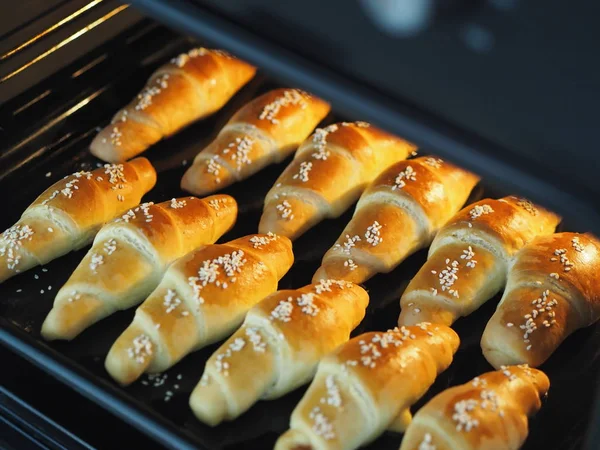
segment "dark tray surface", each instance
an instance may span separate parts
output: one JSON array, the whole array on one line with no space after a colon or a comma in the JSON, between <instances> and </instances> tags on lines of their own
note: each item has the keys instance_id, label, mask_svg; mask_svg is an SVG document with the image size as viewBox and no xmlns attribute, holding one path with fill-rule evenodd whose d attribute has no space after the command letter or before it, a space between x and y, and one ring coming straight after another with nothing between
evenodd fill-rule
<instances>
[{"instance_id":1,"label":"dark tray surface","mask_svg":"<svg viewBox=\"0 0 600 450\"><path fill-rule=\"evenodd\" d=\"M300 389L277 401L259 403L237 421L214 428L205 427L195 419L188 406L188 397L201 375L206 360L218 345L212 346L189 356L159 378L145 377L125 390L113 383L103 368L104 358L113 342L131 321L134 310L117 313L89 329L70 343L44 343L39 336L40 327L52 304L54 294L67 279L85 253L86 249L54 261L42 268L33 269L0 285L0 340L122 417L171 446L195 445L208 449L272 448L277 436L287 428L290 414L305 389ZM0 217L0 229L9 227L33 199L53 182L76 170L93 168L99 163L87 151L96 128L107 123L113 113L139 89L152 69L190 43L163 29L149 26L144 38L143 51L136 52L136 41L126 48L107 47L108 62L99 65L83 85L85 89L75 92L68 86L57 87L63 99L71 92L73 103L82 106L69 114L63 114L66 107L51 102L35 105L36 111L7 138L1 153L0 192L5 193L5 214ZM578 332L567 341L544 367L552 382L550 394L542 410L532 422L530 436L524 448L576 449L581 446L589 418L600 365L597 349L600 342L600 327L596 326ZM146 153L159 172L158 185L143 199L158 202L186 194L179 189L179 181L185 170L185 165L215 134L232 113L249 99L276 85L259 76L238 94L226 108L215 116L191 126L172 138L161 142ZM479 340L484 327L496 304L496 298L468 318L459 320L455 327L463 342L451 367L443 373L413 411L444 388L465 382L478 374L492 369L481 355ZM425 260L426 253L422 251L411 257L390 274L377 276L365 284L372 298L366 318L354 334L370 330L385 330L394 326L399 312L398 300L407 283ZM325 251L335 240L351 216L353 208L341 218L321 223L294 244L296 263L280 284L280 288L295 288L309 283ZM256 232L264 196L288 160L224 191L239 200L240 212L236 226L221 241ZM398 449L401 435L386 433L367 449ZM0 109L0 120L9 115L8 108L16 108L17 102ZM473 197L501 195L478 189ZM344 115L330 115L324 123L342 120ZM105 64L121 62L118 70ZM57 117L54 127L42 128ZM53 77L48 83L60 83L60 77ZM170 400L166 400L166 391L175 393ZM92 98L88 103L81 105L84 98ZM141 33L139 26L130 33ZM126 60L122 53L134 57Z\"/></svg>"}]
</instances>

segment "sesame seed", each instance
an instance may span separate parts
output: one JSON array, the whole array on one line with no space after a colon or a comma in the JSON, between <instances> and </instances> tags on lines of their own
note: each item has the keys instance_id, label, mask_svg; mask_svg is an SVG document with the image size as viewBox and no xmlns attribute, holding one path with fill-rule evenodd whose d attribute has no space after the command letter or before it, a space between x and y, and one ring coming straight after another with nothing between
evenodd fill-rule
<instances>
[{"instance_id":1,"label":"sesame seed","mask_svg":"<svg viewBox=\"0 0 600 450\"><path fill-rule=\"evenodd\" d=\"M327 141L327 136L332 133L338 130L338 125L333 124L323 128L317 128L314 133L312 139L313 145L315 152L311 156L318 160L327 160L331 153L326 149Z\"/></svg>"},{"instance_id":2,"label":"sesame seed","mask_svg":"<svg viewBox=\"0 0 600 450\"><path fill-rule=\"evenodd\" d=\"M471 220L477 219L478 218L484 215L490 214L494 212L493 208L489 205L488 204L485 204L481 205L477 205L472 208L469 212L469 213Z\"/></svg>"},{"instance_id":3,"label":"sesame seed","mask_svg":"<svg viewBox=\"0 0 600 450\"><path fill-rule=\"evenodd\" d=\"M309 179L309 172L311 171L313 164L312 162L307 162L305 161L300 163L299 172L292 177L294 179L298 179L303 182L307 182Z\"/></svg>"},{"instance_id":4,"label":"sesame seed","mask_svg":"<svg viewBox=\"0 0 600 450\"><path fill-rule=\"evenodd\" d=\"M293 220L295 216L292 212L291 204L286 200L283 201L283 202L275 206L278 212L279 210L280 216L282 219Z\"/></svg>"},{"instance_id":5,"label":"sesame seed","mask_svg":"<svg viewBox=\"0 0 600 450\"><path fill-rule=\"evenodd\" d=\"M259 120L266 120L274 124L279 124L277 116L282 108L292 105L300 105L303 110L307 107L306 98L310 97L304 92L297 89L289 89L284 91L282 95L278 97L272 102L268 104L264 107L259 115Z\"/></svg>"},{"instance_id":6,"label":"sesame seed","mask_svg":"<svg viewBox=\"0 0 600 450\"><path fill-rule=\"evenodd\" d=\"M39 275L35 274L34 273L34 277L36 280L39 279Z\"/></svg>"},{"instance_id":7,"label":"sesame seed","mask_svg":"<svg viewBox=\"0 0 600 450\"><path fill-rule=\"evenodd\" d=\"M268 232L267 235L260 235L254 236L248 240L250 241L248 242L252 243L254 248L258 249L262 249L262 247L278 239L277 235L271 232Z\"/></svg>"},{"instance_id":8,"label":"sesame seed","mask_svg":"<svg viewBox=\"0 0 600 450\"><path fill-rule=\"evenodd\" d=\"M187 204L185 200L177 200L176 198L172 198L170 203L170 207L173 209L179 209L183 208Z\"/></svg>"},{"instance_id":9,"label":"sesame seed","mask_svg":"<svg viewBox=\"0 0 600 450\"><path fill-rule=\"evenodd\" d=\"M17 289L16 292L18 293L22 292L22 289Z\"/></svg>"},{"instance_id":10,"label":"sesame seed","mask_svg":"<svg viewBox=\"0 0 600 450\"><path fill-rule=\"evenodd\" d=\"M439 158L430 157L426 157L424 163L434 168L439 169L443 163L443 160Z\"/></svg>"},{"instance_id":11,"label":"sesame seed","mask_svg":"<svg viewBox=\"0 0 600 450\"><path fill-rule=\"evenodd\" d=\"M367 243L371 244L374 247L378 245L383 242L383 240L380 234L380 230L382 229L382 225L380 225L378 221L374 221L367 229L364 236Z\"/></svg>"},{"instance_id":12,"label":"sesame seed","mask_svg":"<svg viewBox=\"0 0 600 450\"><path fill-rule=\"evenodd\" d=\"M51 176L52 174L52 172L47 172L45 175L47 178Z\"/></svg>"},{"instance_id":13,"label":"sesame seed","mask_svg":"<svg viewBox=\"0 0 600 450\"><path fill-rule=\"evenodd\" d=\"M396 190L401 189L405 187L407 181L417 181L416 174L412 166L407 166L404 170L399 173L395 179L394 184L391 189Z\"/></svg>"}]
</instances>

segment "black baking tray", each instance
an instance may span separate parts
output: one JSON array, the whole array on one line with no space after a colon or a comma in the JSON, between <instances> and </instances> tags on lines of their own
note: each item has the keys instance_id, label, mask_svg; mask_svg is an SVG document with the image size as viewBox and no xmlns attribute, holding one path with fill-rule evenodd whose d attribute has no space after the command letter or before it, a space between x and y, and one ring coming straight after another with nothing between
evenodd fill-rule
<instances>
[{"instance_id":1,"label":"black baking tray","mask_svg":"<svg viewBox=\"0 0 600 450\"><path fill-rule=\"evenodd\" d=\"M160 377L151 380L146 376L128 388L121 388L110 379L102 365L111 345L132 319L134 310L120 312L91 327L71 342L45 343L39 336L40 327L53 302L54 295L86 253L84 249L22 274L0 285L0 342L167 447L230 450L250 448L272 448L276 439L288 426L289 416L306 388L301 388L276 401L259 403L238 420L213 428L206 427L195 419L188 405L189 395L202 374L205 362L218 344L192 354ZM0 108L0 123L3 135L0 151L0 188L4 201L0 228L5 229L17 220L22 210L53 182L74 171L95 168L100 163L88 153L88 146L98 128L104 126L118 108L138 92L153 69L177 53L190 47L193 42L146 20L50 78L37 88L17 97ZM582 445L591 414L594 392L600 369L600 326L594 326L574 333L543 368L550 377L553 386L541 412L532 420L530 436L524 448L580 449ZM185 194L179 188L180 178L196 153L210 141L234 111L251 98L278 85L260 74L218 114L191 126L145 153L159 172L158 184L143 200L159 202ZM497 297L468 318L459 320L454 327L463 341L451 367L443 373L413 411L444 388L465 382L480 373L491 370L481 353L479 342L482 331L497 302ZM372 298L366 317L354 334L370 330L385 330L394 326L399 312L399 298L406 285L425 260L426 252L422 251L409 258L390 274L377 276L365 284ZM294 243L296 263L280 283L280 288L296 288L309 283L325 251L331 246L351 216L352 208L340 218L323 222ZM234 196L239 204L239 218L235 226L221 241L256 232L264 196L288 161L266 169L249 179L223 191ZM367 449L398 449L402 435L387 432ZM471 199L504 194L478 187ZM325 119L324 124L345 119L343 111L337 111ZM102 61L76 77L71 76L104 55ZM39 101L31 103L41 92L52 91Z\"/></svg>"}]
</instances>

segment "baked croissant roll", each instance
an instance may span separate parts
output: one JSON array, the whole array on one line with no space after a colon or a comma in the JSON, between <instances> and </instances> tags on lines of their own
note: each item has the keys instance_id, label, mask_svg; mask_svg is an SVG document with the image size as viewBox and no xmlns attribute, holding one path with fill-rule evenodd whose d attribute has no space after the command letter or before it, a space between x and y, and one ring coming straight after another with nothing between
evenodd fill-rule
<instances>
[{"instance_id":1,"label":"baked croissant roll","mask_svg":"<svg viewBox=\"0 0 600 450\"><path fill-rule=\"evenodd\" d=\"M302 399L292 413L289 430L280 437L275 446L275 450L351 450L367 444L374 440L387 429L403 432L411 421L410 407L428 390L437 376L449 366L459 345L458 335L446 326L423 323L418 326L403 327L385 332L369 332L354 338L324 358L319 365L315 378Z\"/></svg>"},{"instance_id":2,"label":"baked croissant roll","mask_svg":"<svg viewBox=\"0 0 600 450\"><path fill-rule=\"evenodd\" d=\"M334 280L323 280L317 284L312 284L296 290L282 290L268 297L249 311L242 327L225 342L208 360L203 376L191 395L190 405L196 417L205 423L214 426L225 420L233 420L249 409L259 399L276 399L306 383L313 377L319 360L338 346L348 340L351 332L363 319L369 298L365 290L351 283Z\"/></svg>"},{"instance_id":3,"label":"baked croissant roll","mask_svg":"<svg viewBox=\"0 0 600 450\"><path fill-rule=\"evenodd\" d=\"M475 175L438 158L430 157L421 157L397 163L380 175L363 193L356 207L354 215L332 248L324 255L322 264L313 277L313 282L321 279L332 278L361 283L378 273L390 272L412 253L430 244L435 234L464 204L479 178Z\"/></svg>"},{"instance_id":4,"label":"baked croissant roll","mask_svg":"<svg viewBox=\"0 0 600 450\"><path fill-rule=\"evenodd\" d=\"M398 161L406 159L416 148L413 144L385 132L364 122L348 123L344 122L318 129L298 148L294 159L281 175L266 196L263 213L258 230L264 233L269 231L286 236L294 240L325 218L336 218L346 211L358 198L367 185L371 182L382 172Z\"/></svg>"},{"instance_id":5,"label":"baked croissant roll","mask_svg":"<svg viewBox=\"0 0 600 450\"><path fill-rule=\"evenodd\" d=\"M565 232L537 238L519 251L511 265L505 290L496 311L486 326L481 342L484 357L496 368L504 364L526 363L532 366L538 366L545 362L566 338L576 330L592 325L600 319L600 279L597 272L600 267L600 242L594 235Z\"/></svg>"},{"instance_id":6,"label":"baked croissant roll","mask_svg":"<svg viewBox=\"0 0 600 450\"><path fill-rule=\"evenodd\" d=\"M46 189L23 213L18 222L0 235L0 282L36 266L44 264L71 251L79 249L89 244L102 226L111 219L138 204L145 193L152 189L156 182L156 172L148 160L144 158L138 158L128 163L116 165L106 165L91 172L81 171L66 177Z\"/></svg>"},{"instance_id":7,"label":"baked croissant roll","mask_svg":"<svg viewBox=\"0 0 600 450\"><path fill-rule=\"evenodd\" d=\"M154 72L143 89L131 103L116 113L111 123L96 136L90 147L91 153L104 161L116 162L126 160L145 151L149 147L165 137L170 136L191 123L214 113L222 108L239 89L252 79L256 71L254 67L220 50L210 50L203 48L196 48L175 58Z\"/></svg>"},{"instance_id":8,"label":"baked croissant roll","mask_svg":"<svg viewBox=\"0 0 600 450\"><path fill-rule=\"evenodd\" d=\"M450 325L459 317L469 315L500 291L505 283L509 261L519 249L536 237L553 233L560 220L558 216L524 199L512 195L498 200L485 199L464 208L437 234L429 250L427 261L408 285L400 300L401 310L398 325L407 325L427 321Z\"/></svg>"},{"instance_id":9,"label":"baked croissant roll","mask_svg":"<svg viewBox=\"0 0 600 450\"><path fill-rule=\"evenodd\" d=\"M137 310L133 322L114 343L105 361L106 370L119 384L126 385L134 381L144 372L162 372L171 367L188 354L229 335L241 324L247 311L264 298L277 290L278 281L284 276L293 264L292 245L288 238L272 235L261 235L257 234L240 238L224 244L208 245L192 252L174 263L167 271L157 288Z\"/></svg>"},{"instance_id":10,"label":"baked croissant roll","mask_svg":"<svg viewBox=\"0 0 600 450\"><path fill-rule=\"evenodd\" d=\"M549 389L549 379L543 372L523 366L502 367L499 371L486 373L465 384L449 388L437 395L416 413L404 436L400 450L518 450L526 439L528 432L528 417L536 413L541 407L541 399Z\"/></svg>"},{"instance_id":11,"label":"baked croissant roll","mask_svg":"<svg viewBox=\"0 0 600 450\"><path fill-rule=\"evenodd\" d=\"M231 118L212 143L198 154L182 178L181 188L197 195L205 195L245 179L271 164L281 162L301 144L330 110L329 104L312 95L297 89L275 89L255 99L243 107Z\"/></svg>"},{"instance_id":12,"label":"baked croissant roll","mask_svg":"<svg viewBox=\"0 0 600 450\"><path fill-rule=\"evenodd\" d=\"M189 197L176 199L158 204L144 203L103 227L96 236L92 247L66 283L58 292L52 309L44 321L41 332L43 338L50 340L60 339L71 340L88 327L119 310L123 310L138 304L156 288L169 264L199 246L213 243L232 227L237 217L237 204L231 196L219 195L200 199Z\"/></svg>"}]
</instances>

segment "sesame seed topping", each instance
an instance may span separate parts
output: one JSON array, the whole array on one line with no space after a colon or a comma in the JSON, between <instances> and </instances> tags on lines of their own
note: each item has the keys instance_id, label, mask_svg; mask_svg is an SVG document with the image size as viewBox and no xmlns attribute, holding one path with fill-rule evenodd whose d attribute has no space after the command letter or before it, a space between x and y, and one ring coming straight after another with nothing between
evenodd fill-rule
<instances>
[{"instance_id":1,"label":"sesame seed topping","mask_svg":"<svg viewBox=\"0 0 600 450\"><path fill-rule=\"evenodd\" d=\"M253 244L253 248L260 249L264 246L278 239L277 235L271 232L268 232L267 235L255 236L249 239L249 242Z\"/></svg>"},{"instance_id":2,"label":"sesame seed topping","mask_svg":"<svg viewBox=\"0 0 600 450\"><path fill-rule=\"evenodd\" d=\"M367 229L364 236L367 242L371 244L374 247L381 243L383 240L379 233L382 228L382 224L381 226L378 221L374 221Z\"/></svg>"},{"instance_id":3,"label":"sesame seed topping","mask_svg":"<svg viewBox=\"0 0 600 450\"><path fill-rule=\"evenodd\" d=\"M173 209L180 209L187 205L185 200L177 200L176 198L172 198L170 203L170 207Z\"/></svg>"},{"instance_id":4,"label":"sesame seed topping","mask_svg":"<svg viewBox=\"0 0 600 450\"><path fill-rule=\"evenodd\" d=\"M111 144L117 147L121 146L122 144L121 140L122 134L119 130L115 125L112 129L110 136L111 142Z\"/></svg>"},{"instance_id":5,"label":"sesame seed topping","mask_svg":"<svg viewBox=\"0 0 600 450\"><path fill-rule=\"evenodd\" d=\"M401 189L406 186L406 181L416 181L416 173L412 167L413 166L408 166L402 171L401 171L395 179L395 183L392 187L392 190L396 190Z\"/></svg>"},{"instance_id":6,"label":"sesame seed topping","mask_svg":"<svg viewBox=\"0 0 600 450\"><path fill-rule=\"evenodd\" d=\"M331 153L326 149L327 142L327 138L328 134L332 133L338 130L338 127L335 123L324 128L317 128L314 133L312 138L313 146L315 151L312 155L315 159L322 160L327 160Z\"/></svg>"},{"instance_id":7,"label":"sesame seed topping","mask_svg":"<svg viewBox=\"0 0 600 450\"><path fill-rule=\"evenodd\" d=\"M352 287L352 283L341 280L328 279L326 280L320 280L314 287L316 294L321 294L324 292L332 292L331 286L336 286L341 289Z\"/></svg>"},{"instance_id":8,"label":"sesame seed topping","mask_svg":"<svg viewBox=\"0 0 600 450\"><path fill-rule=\"evenodd\" d=\"M123 221L128 223L132 220L136 219L137 217L136 213L142 212L144 216L146 222L151 222L153 218L153 214L150 214L149 208L154 204L153 202L141 203L138 207L128 210L122 217L116 219L115 222L119 222Z\"/></svg>"},{"instance_id":9,"label":"sesame seed topping","mask_svg":"<svg viewBox=\"0 0 600 450\"><path fill-rule=\"evenodd\" d=\"M544 290L540 296L532 301L533 309L531 313L523 315L524 323L520 327L521 330L525 330L523 337L524 343L529 344L530 340L529 338L532 333L538 329L538 327L535 321L538 317L543 326L547 328L556 323L554 319L556 313L552 310L558 303L556 299L549 300L550 290ZM531 350L532 346L531 344L527 346L527 350ZM546 315L544 319L542 313ZM512 324L507 324L507 326L512 326Z\"/></svg>"},{"instance_id":10,"label":"sesame seed topping","mask_svg":"<svg viewBox=\"0 0 600 450\"><path fill-rule=\"evenodd\" d=\"M428 157L424 159L425 164L426 164L437 169L441 168L442 163L443 165L443 160L439 158L429 157Z\"/></svg>"},{"instance_id":11,"label":"sesame seed topping","mask_svg":"<svg viewBox=\"0 0 600 450\"><path fill-rule=\"evenodd\" d=\"M509 328L514 326L514 324L510 322L506 323L506 326L509 327Z\"/></svg>"},{"instance_id":12,"label":"sesame seed topping","mask_svg":"<svg viewBox=\"0 0 600 450\"><path fill-rule=\"evenodd\" d=\"M320 310L318 306L314 304L314 293L303 293L300 297L296 299L297 304L301 307L301 310L304 314L316 317Z\"/></svg>"},{"instance_id":13,"label":"sesame seed topping","mask_svg":"<svg viewBox=\"0 0 600 450\"><path fill-rule=\"evenodd\" d=\"M312 428L316 435L323 437L326 440L330 440L335 438L333 426L322 412L319 407L314 407L309 414L309 418L313 420L313 424Z\"/></svg>"},{"instance_id":14,"label":"sesame seed topping","mask_svg":"<svg viewBox=\"0 0 600 450\"><path fill-rule=\"evenodd\" d=\"M89 266L91 271L95 273L96 273L98 267L104 263L104 259L103 255L95 253L93 253L92 252Z\"/></svg>"},{"instance_id":15,"label":"sesame seed topping","mask_svg":"<svg viewBox=\"0 0 600 450\"><path fill-rule=\"evenodd\" d=\"M477 419L473 418L470 413L478 406L477 400L473 399L469 399L458 401L454 406L454 413L451 418L456 422L456 430L460 432L464 430L467 432L471 431L474 428L478 427L479 423Z\"/></svg>"},{"instance_id":16,"label":"sesame seed topping","mask_svg":"<svg viewBox=\"0 0 600 450\"><path fill-rule=\"evenodd\" d=\"M221 179L220 179L219 175L221 168L222 168L220 164L216 161L218 157L215 155L213 158L206 160L207 169L207 173L212 174L215 178L215 182L217 183L221 183Z\"/></svg>"},{"instance_id":17,"label":"sesame seed topping","mask_svg":"<svg viewBox=\"0 0 600 450\"><path fill-rule=\"evenodd\" d=\"M52 172L47 172L45 175L47 178L51 176L52 174Z\"/></svg>"},{"instance_id":18,"label":"sesame seed topping","mask_svg":"<svg viewBox=\"0 0 600 450\"><path fill-rule=\"evenodd\" d=\"M507 366L502 364L500 368L504 376L505 375L508 379L509 377L509 381L513 381L517 379L516 375L511 373Z\"/></svg>"},{"instance_id":19,"label":"sesame seed topping","mask_svg":"<svg viewBox=\"0 0 600 450\"><path fill-rule=\"evenodd\" d=\"M471 220L477 219L478 218L484 215L490 214L494 212L493 208L489 205L487 204L483 204L485 205L475 205L469 212Z\"/></svg>"},{"instance_id":20,"label":"sesame seed topping","mask_svg":"<svg viewBox=\"0 0 600 450\"><path fill-rule=\"evenodd\" d=\"M198 305L203 304L204 300L201 295L202 289L210 284L226 289L230 283L234 283L237 275L248 260L244 259L245 253L241 250L237 250L229 254L223 255L211 260L205 260L199 268L196 276L188 278L188 284L193 288L194 298ZM221 273L221 268L228 280L222 282L219 280Z\"/></svg>"},{"instance_id":21,"label":"sesame seed topping","mask_svg":"<svg viewBox=\"0 0 600 450\"><path fill-rule=\"evenodd\" d=\"M370 342L363 340L359 341L361 357L360 361L364 367L375 368L377 359L379 359L382 355L381 350L393 346L397 347L403 344L403 341L413 336L408 329L402 326L399 330L396 328L383 333L376 333L372 338Z\"/></svg>"},{"instance_id":22,"label":"sesame seed topping","mask_svg":"<svg viewBox=\"0 0 600 450\"><path fill-rule=\"evenodd\" d=\"M531 215L535 216L538 214L538 210L535 207L532 202L526 199L522 198L517 202L517 205L521 207L531 214Z\"/></svg>"},{"instance_id":23,"label":"sesame seed topping","mask_svg":"<svg viewBox=\"0 0 600 450\"><path fill-rule=\"evenodd\" d=\"M474 387L483 387L487 386L487 381L478 377L475 377L471 382Z\"/></svg>"},{"instance_id":24,"label":"sesame seed topping","mask_svg":"<svg viewBox=\"0 0 600 450\"><path fill-rule=\"evenodd\" d=\"M327 391L327 396L320 399L320 403L329 405L334 407L338 409L342 409L342 401L341 394L339 388L336 383L334 375L328 375L326 378L325 383Z\"/></svg>"},{"instance_id":25,"label":"sesame seed topping","mask_svg":"<svg viewBox=\"0 0 600 450\"><path fill-rule=\"evenodd\" d=\"M257 352L263 353L266 349L267 343L263 341L261 336L258 332L257 328L248 327L245 331L249 341L253 346L253 350Z\"/></svg>"},{"instance_id":26,"label":"sesame seed topping","mask_svg":"<svg viewBox=\"0 0 600 450\"><path fill-rule=\"evenodd\" d=\"M563 248L554 250L554 256L558 256L558 258L554 257L549 258L551 262L559 261L562 266L564 271L567 272L571 270L574 265L570 260L567 255L567 249ZM560 276L556 273L551 273L550 276L558 280Z\"/></svg>"},{"instance_id":27,"label":"sesame seed topping","mask_svg":"<svg viewBox=\"0 0 600 450\"><path fill-rule=\"evenodd\" d=\"M172 289L168 289L163 299L163 304L166 308L166 312L167 314L171 312L177 308L181 303L181 301L177 296L176 292Z\"/></svg>"},{"instance_id":28,"label":"sesame seed topping","mask_svg":"<svg viewBox=\"0 0 600 450\"><path fill-rule=\"evenodd\" d=\"M356 242L362 241L361 240L360 236L356 235L352 237L348 234L345 236L346 240L343 244L336 243L333 248L340 249L343 253L348 254L350 254L351 249L356 246Z\"/></svg>"},{"instance_id":29,"label":"sesame seed topping","mask_svg":"<svg viewBox=\"0 0 600 450\"><path fill-rule=\"evenodd\" d=\"M279 124L277 117L282 107L286 107L292 105L300 105L303 110L307 107L306 98L309 94L307 94L297 89L290 89L284 91L282 95L278 97L272 102L266 105L262 110L259 116L259 120L266 120L274 124Z\"/></svg>"},{"instance_id":30,"label":"sesame seed topping","mask_svg":"<svg viewBox=\"0 0 600 450\"><path fill-rule=\"evenodd\" d=\"M276 206L277 211L279 211L280 216L282 219L293 220L295 216L292 212L291 204L286 200L284 200L284 201L277 205Z\"/></svg>"},{"instance_id":31,"label":"sesame seed topping","mask_svg":"<svg viewBox=\"0 0 600 450\"><path fill-rule=\"evenodd\" d=\"M419 445L417 450L436 450L435 444L434 446L433 444L433 439L431 434L426 432L423 438L423 439Z\"/></svg>"},{"instance_id":32,"label":"sesame seed topping","mask_svg":"<svg viewBox=\"0 0 600 450\"><path fill-rule=\"evenodd\" d=\"M209 206L218 211L220 210L221 206L222 205L223 205L228 202L224 199L220 198L216 199L212 199L208 202Z\"/></svg>"},{"instance_id":33,"label":"sesame seed topping","mask_svg":"<svg viewBox=\"0 0 600 450\"><path fill-rule=\"evenodd\" d=\"M127 349L128 356L132 359L141 364L145 362L146 358L153 355L153 346L151 341L149 337L145 334L141 334L133 339L132 343L133 345Z\"/></svg>"},{"instance_id":34,"label":"sesame seed topping","mask_svg":"<svg viewBox=\"0 0 600 450\"><path fill-rule=\"evenodd\" d=\"M226 378L229 374L230 365L225 359L231 357L233 353L241 351L246 345L246 341L242 338L237 337L229 345L225 352L216 355L215 364L217 372L222 373Z\"/></svg>"},{"instance_id":35,"label":"sesame seed topping","mask_svg":"<svg viewBox=\"0 0 600 450\"><path fill-rule=\"evenodd\" d=\"M357 270L358 266L352 259L348 259L343 263L344 267L349 267L347 268L351 271Z\"/></svg>"},{"instance_id":36,"label":"sesame seed topping","mask_svg":"<svg viewBox=\"0 0 600 450\"><path fill-rule=\"evenodd\" d=\"M309 179L309 173L312 168L313 164L312 162L307 162L305 161L300 163L299 172L292 177L294 179L298 179L303 182L307 182Z\"/></svg>"},{"instance_id":37,"label":"sesame seed topping","mask_svg":"<svg viewBox=\"0 0 600 450\"><path fill-rule=\"evenodd\" d=\"M235 154L233 152L230 158L236 162L236 169L238 173L241 172L242 168L244 164L249 165L253 162L249 157L250 153L254 144L254 140L248 136L241 137L243 138L238 137L225 148L222 152L224 155L229 154L231 150L235 150Z\"/></svg>"},{"instance_id":38,"label":"sesame seed topping","mask_svg":"<svg viewBox=\"0 0 600 450\"><path fill-rule=\"evenodd\" d=\"M18 270L17 267L22 257L19 253L19 249L23 246L23 241L31 241L34 235L34 231L27 225L16 224L4 231L0 237L0 256L6 256L6 262L8 270Z\"/></svg>"},{"instance_id":39,"label":"sesame seed topping","mask_svg":"<svg viewBox=\"0 0 600 450\"><path fill-rule=\"evenodd\" d=\"M108 255L110 255L116 251L117 247L117 243L115 239L111 239L107 241L106 241L103 246L104 252Z\"/></svg>"},{"instance_id":40,"label":"sesame seed topping","mask_svg":"<svg viewBox=\"0 0 600 450\"><path fill-rule=\"evenodd\" d=\"M580 243L579 238L580 237L573 237L571 241L573 249L578 252L583 252L584 250L584 246Z\"/></svg>"},{"instance_id":41,"label":"sesame seed topping","mask_svg":"<svg viewBox=\"0 0 600 450\"><path fill-rule=\"evenodd\" d=\"M36 280L39 279L39 275L38 274L34 274L34 277Z\"/></svg>"},{"instance_id":42,"label":"sesame seed topping","mask_svg":"<svg viewBox=\"0 0 600 450\"><path fill-rule=\"evenodd\" d=\"M194 48L187 53L181 54L171 60L171 62L181 68L191 59L208 54L208 50L204 48Z\"/></svg>"}]
</instances>

